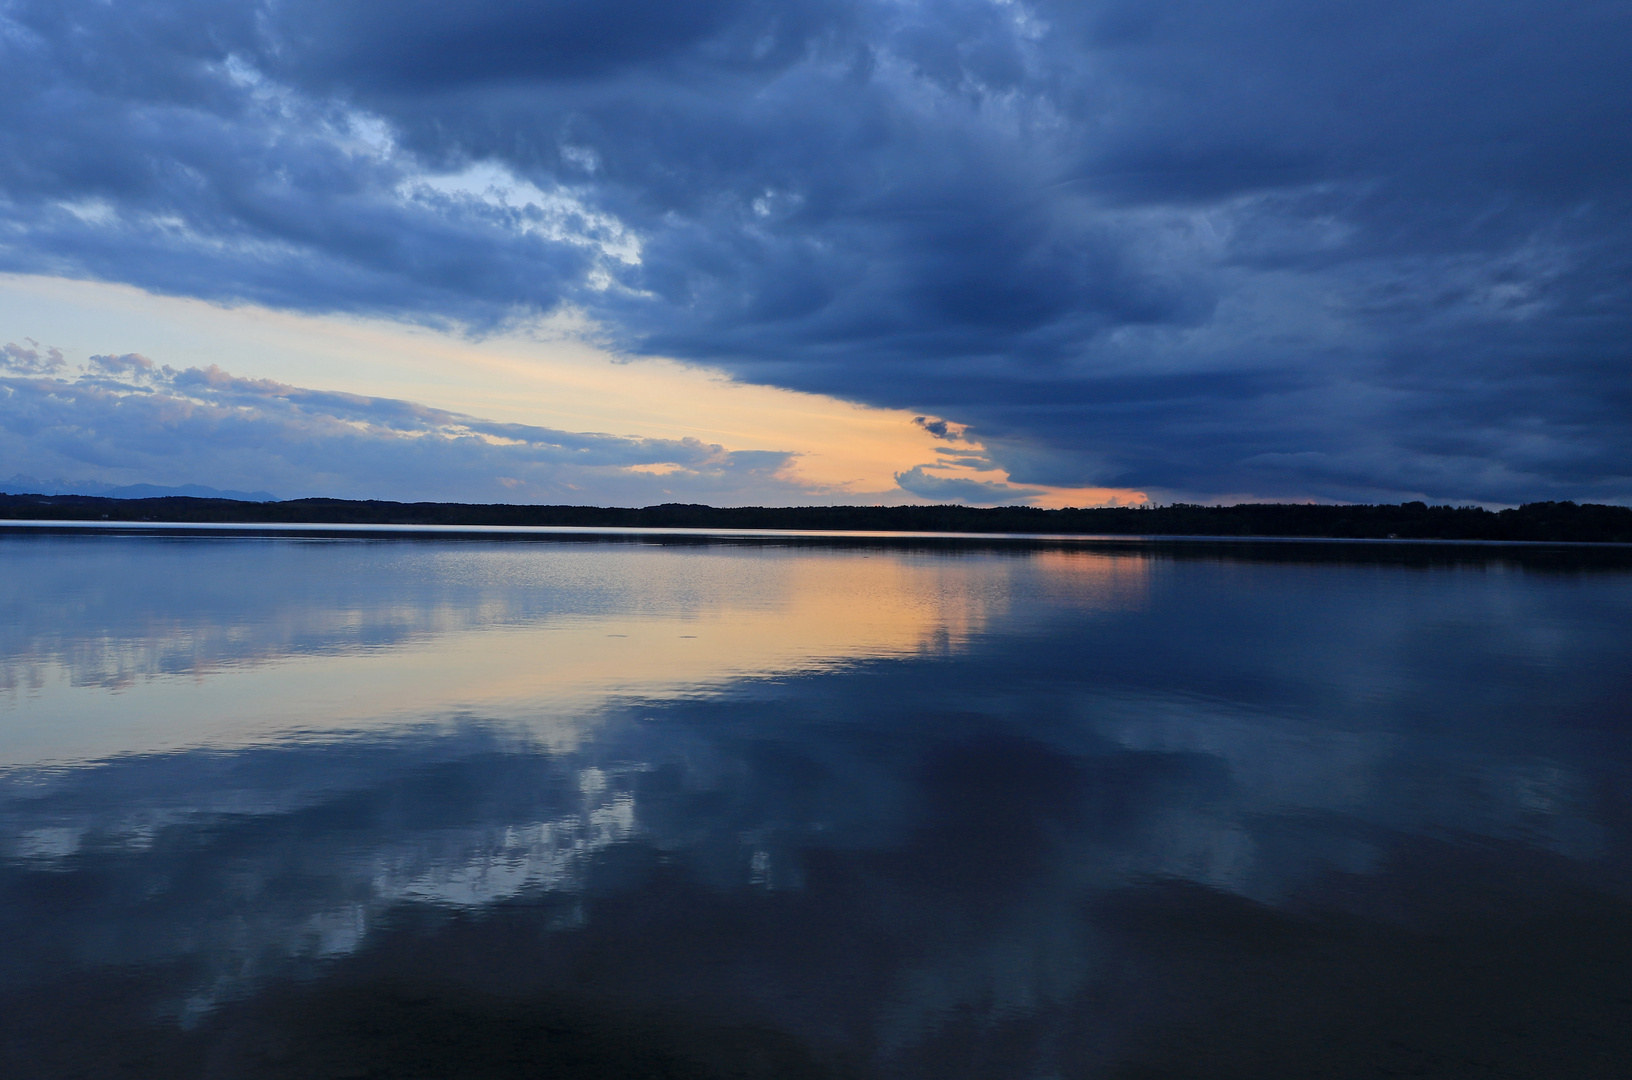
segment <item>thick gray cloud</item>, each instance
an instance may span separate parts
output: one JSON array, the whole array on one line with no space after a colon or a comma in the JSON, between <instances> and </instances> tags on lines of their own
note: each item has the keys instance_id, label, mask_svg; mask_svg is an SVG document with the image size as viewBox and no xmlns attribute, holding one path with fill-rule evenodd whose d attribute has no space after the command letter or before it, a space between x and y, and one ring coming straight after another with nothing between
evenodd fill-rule
<instances>
[{"instance_id":1,"label":"thick gray cloud","mask_svg":"<svg viewBox=\"0 0 1632 1080\"><path fill-rule=\"evenodd\" d=\"M1535 498L1632 499L1632 189L1632 70L1623 62L1632 24L1626 4L1453 1L1290 3L811 0L593 3L158 0L110 6L93 0L11 0L0 5L0 268L121 280L159 291L312 310L363 311L483 327L567 303L591 315L618 348L719 364L747 379L922 411L965 424L1019 484L1099 484L1191 497L1242 495L1514 501Z\"/></svg>"},{"instance_id":2,"label":"thick gray cloud","mask_svg":"<svg viewBox=\"0 0 1632 1080\"><path fill-rule=\"evenodd\" d=\"M136 354L94 357L73 372L57 352L10 345L0 352L0 458L31 474L117 482L140 478L179 485L202 479L222 487L271 487L286 497L317 496L419 500L645 505L666 501L794 503L832 500L833 494L784 475L795 454L781 451L734 451L698 440L633 438L489 421L404 401L306 389L266 380L237 377L214 367L177 370Z\"/></svg>"}]
</instances>

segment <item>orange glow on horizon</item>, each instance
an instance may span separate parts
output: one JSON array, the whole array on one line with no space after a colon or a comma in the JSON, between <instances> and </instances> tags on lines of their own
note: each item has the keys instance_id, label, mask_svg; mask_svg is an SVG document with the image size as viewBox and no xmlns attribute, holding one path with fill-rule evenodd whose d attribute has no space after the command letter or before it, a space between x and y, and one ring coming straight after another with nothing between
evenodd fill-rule
<instances>
[{"instance_id":1,"label":"orange glow on horizon","mask_svg":"<svg viewBox=\"0 0 1632 1080\"><path fill-rule=\"evenodd\" d=\"M297 314L252 306L223 307L198 300L152 295L134 287L29 275L0 275L0 312L18 333L61 348L75 362L97 353L138 352L176 368L217 365L237 375L271 379L313 389L402 399L495 421L642 438L699 440L731 450L792 452L782 477L809 492L807 503L918 503L950 501L913 495L896 486L895 475L921 465L940 478L1007 481L1006 473L937 465L936 449L945 446L903 410L877 408L825 396L740 382L720 371L663 359L621 360L585 341L587 328L564 316L483 338L382 319ZM1148 500L1142 491L1098 488L1049 488L1040 497L991 500L1051 507L1137 504ZM667 470L658 464L634 470L661 475ZM979 442L968 442L971 453L983 452Z\"/></svg>"}]
</instances>

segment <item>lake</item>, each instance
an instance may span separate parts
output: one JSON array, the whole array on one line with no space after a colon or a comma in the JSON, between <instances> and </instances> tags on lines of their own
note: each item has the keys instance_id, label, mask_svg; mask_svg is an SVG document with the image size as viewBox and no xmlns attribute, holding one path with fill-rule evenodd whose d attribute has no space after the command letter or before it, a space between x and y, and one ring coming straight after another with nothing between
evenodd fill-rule
<instances>
[{"instance_id":1,"label":"lake","mask_svg":"<svg viewBox=\"0 0 1632 1080\"><path fill-rule=\"evenodd\" d=\"M19 1077L827 1077L880 1078L1632 1076L1632 556L1623 550L1435 545L589 535L103 534L5 530L0 549L0 1074Z\"/></svg>"}]
</instances>

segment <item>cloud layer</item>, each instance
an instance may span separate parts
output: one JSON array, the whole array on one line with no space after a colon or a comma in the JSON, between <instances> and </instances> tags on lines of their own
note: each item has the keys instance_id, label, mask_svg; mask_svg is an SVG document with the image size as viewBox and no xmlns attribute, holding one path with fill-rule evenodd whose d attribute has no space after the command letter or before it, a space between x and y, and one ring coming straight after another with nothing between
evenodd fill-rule
<instances>
[{"instance_id":1,"label":"cloud layer","mask_svg":"<svg viewBox=\"0 0 1632 1080\"><path fill-rule=\"evenodd\" d=\"M1286 0L1023 3L1012 0L719 0L684 6L633 0L452 5L421 0L163 0L111 7L96 0L12 0L0 6L0 269L120 280L158 291L314 311L355 311L484 327L566 305L590 316L615 348L709 362L751 380L928 413L967 425L1017 484L1135 487L1175 495L1515 501L1539 498L1632 499L1632 190L1632 72L1623 61L1632 15L1624 4L1351 0L1312 8Z\"/></svg>"},{"instance_id":2,"label":"cloud layer","mask_svg":"<svg viewBox=\"0 0 1632 1080\"><path fill-rule=\"evenodd\" d=\"M143 478L179 485L202 479L224 487L273 488L281 495L484 502L644 505L667 501L760 502L772 503L831 501L830 493L787 476L793 452L731 450L695 439L641 439L493 422L404 401L306 389L268 380L237 377L214 367L177 370L136 354L97 356L73 372L56 350L28 349L12 344L0 356L0 458L38 476L96 477L104 482Z\"/></svg>"}]
</instances>

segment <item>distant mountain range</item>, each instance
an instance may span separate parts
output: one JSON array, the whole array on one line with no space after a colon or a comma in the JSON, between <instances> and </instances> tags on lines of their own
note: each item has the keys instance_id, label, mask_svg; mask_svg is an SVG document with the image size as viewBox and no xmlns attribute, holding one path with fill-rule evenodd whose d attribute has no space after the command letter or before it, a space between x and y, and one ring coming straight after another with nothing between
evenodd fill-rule
<instances>
[{"instance_id":1,"label":"distant mountain range","mask_svg":"<svg viewBox=\"0 0 1632 1080\"><path fill-rule=\"evenodd\" d=\"M201 485L162 486L149 484L117 485L90 481L43 480L18 474L0 483L0 494L79 495L116 499L144 499L176 496L254 502L277 502L279 497L266 491L249 492L217 489Z\"/></svg>"}]
</instances>

